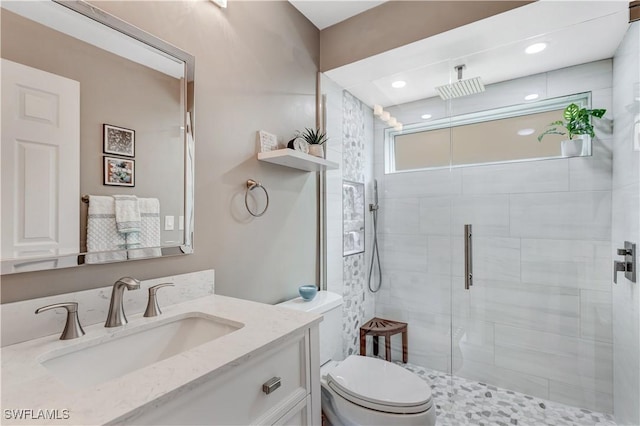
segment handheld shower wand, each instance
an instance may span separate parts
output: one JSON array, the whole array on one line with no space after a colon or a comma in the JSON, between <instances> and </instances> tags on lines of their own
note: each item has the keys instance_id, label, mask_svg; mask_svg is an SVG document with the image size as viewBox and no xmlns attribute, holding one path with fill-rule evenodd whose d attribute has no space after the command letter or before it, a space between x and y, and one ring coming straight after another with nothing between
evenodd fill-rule
<instances>
[{"instance_id":1,"label":"handheld shower wand","mask_svg":"<svg viewBox=\"0 0 640 426\"><path fill-rule=\"evenodd\" d=\"M381 267L378 247L377 238L377 218L379 206L377 180L374 180L374 204L369 204L369 210L372 214L373 220L373 239L372 252L368 280L368 286L370 291L374 293L380 290L382 283ZM373 272L374 264L377 260L378 284L375 288L372 285Z\"/></svg>"}]
</instances>

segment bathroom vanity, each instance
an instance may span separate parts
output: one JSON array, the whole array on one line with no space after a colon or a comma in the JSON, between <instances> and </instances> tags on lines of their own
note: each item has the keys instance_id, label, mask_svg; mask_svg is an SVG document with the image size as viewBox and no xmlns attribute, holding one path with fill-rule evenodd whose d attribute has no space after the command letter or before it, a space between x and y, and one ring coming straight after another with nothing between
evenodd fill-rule
<instances>
[{"instance_id":1,"label":"bathroom vanity","mask_svg":"<svg viewBox=\"0 0 640 426\"><path fill-rule=\"evenodd\" d=\"M105 328L102 323L85 327L86 336L62 342L58 333L2 348L2 396L3 424L243 424L320 424L320 398L318 332L320 316L273 306L215 295L163 307L163 314L154 318L143 318L140 313L130 316L129 323L117 328Z\"/></svg>"}]
</instances>

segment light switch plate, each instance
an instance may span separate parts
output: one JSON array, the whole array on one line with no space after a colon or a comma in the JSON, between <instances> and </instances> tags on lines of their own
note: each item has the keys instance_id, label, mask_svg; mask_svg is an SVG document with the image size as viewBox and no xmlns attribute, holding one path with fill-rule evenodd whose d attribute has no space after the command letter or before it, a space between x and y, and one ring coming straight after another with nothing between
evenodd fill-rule
<instances>
[{"instance_id":1,"label":"light switch plate","mask_svg":"<svg viewBox=\"0 0 640 426\"><path fill-rule=\"evenodd\" d=\"M174 216L170 215L166 215L168 216L165 216L165 225L164 227L165 231L175 230L174 229Z\"/></svg>"}]
</instances>

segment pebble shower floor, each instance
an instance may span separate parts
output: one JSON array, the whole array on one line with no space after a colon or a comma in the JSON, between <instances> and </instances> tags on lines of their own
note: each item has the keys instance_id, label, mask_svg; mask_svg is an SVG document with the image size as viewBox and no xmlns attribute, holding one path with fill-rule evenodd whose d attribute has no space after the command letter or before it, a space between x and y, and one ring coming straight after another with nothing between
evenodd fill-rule
<instances>
[{"instance_id":1,"label":"pebble shower floor","mask_svg":"<svg viewBox=\"0 0 640 426\"><path fill-rule=\"evenodd\" d=\"M569 406L486 384L469 380L411 364L404 364L397 362L397 364L413 372L430 384L436 408L438 426L476 425L481 426L511 426L515 425L524 426L550 425L555 426L573 426L616 425L612 415Z\"/></svg>"}]
</instances>

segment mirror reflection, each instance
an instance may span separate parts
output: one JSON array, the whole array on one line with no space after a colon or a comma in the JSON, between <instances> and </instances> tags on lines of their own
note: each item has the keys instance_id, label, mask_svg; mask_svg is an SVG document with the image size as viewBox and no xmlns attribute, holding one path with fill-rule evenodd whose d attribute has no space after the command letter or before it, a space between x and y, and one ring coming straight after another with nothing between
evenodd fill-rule
<instances>
[{"instance_id":1,"label":"mirror reflection","mask_svg":"<svg viewBox=\"0 0 640 426\"><path fill-rule=\"evenodd\" d=\"M190 251L191 204L185 201L186 177L192 175L185 167L186 142L194 143L187 131L187 69L185 59L171 55L54 2L2 2L2 229L2 273L8 273L151 257ZM125 29L134 28L110 16L100 14ZM144 33L146 39L162 48L165 44ZM94 9L81 2L78 7L92 13Z\"/></svg>"}]
</instances>

